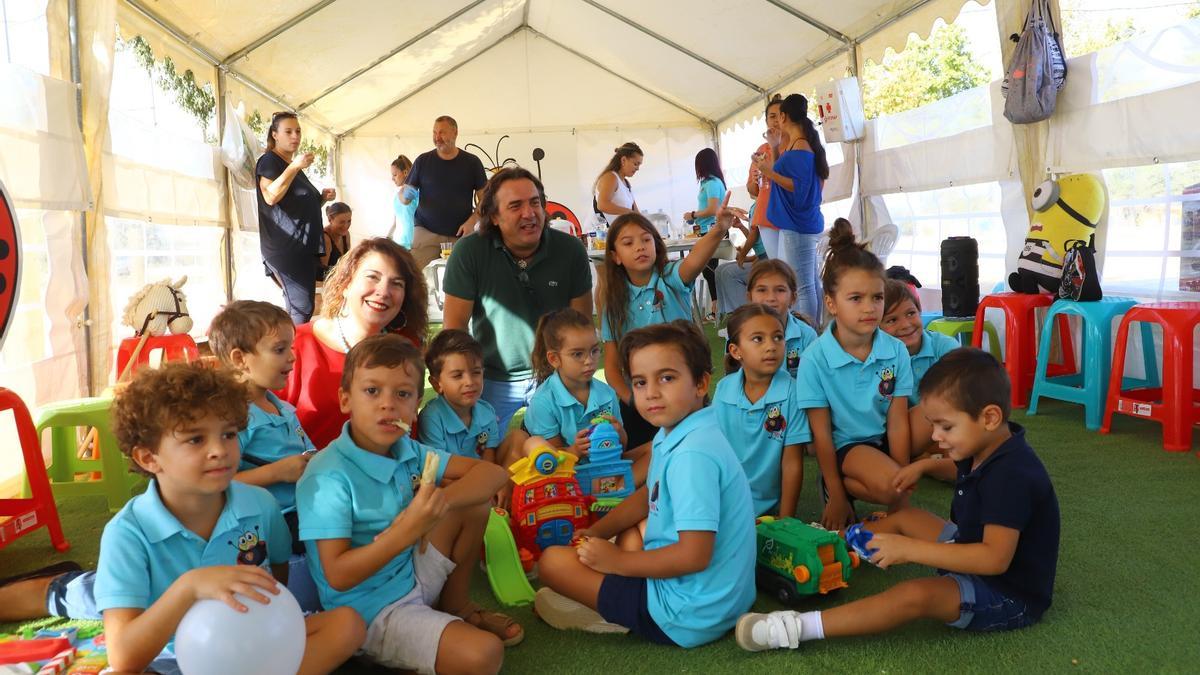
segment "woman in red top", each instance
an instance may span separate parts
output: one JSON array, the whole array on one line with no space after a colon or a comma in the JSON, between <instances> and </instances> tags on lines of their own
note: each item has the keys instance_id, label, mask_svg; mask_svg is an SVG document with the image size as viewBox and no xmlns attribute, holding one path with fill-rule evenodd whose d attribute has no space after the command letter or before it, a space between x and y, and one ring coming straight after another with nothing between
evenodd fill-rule
<instances>
[{"instance_id":1,"label":"woman in red top","mask_svg":"<svg viewBox=\"0 0 1200 675\"><path fill-rule=\"evenodd\" d=\"M294 405L301 425L317 447L322 448L339 436L348 416L340 411L338 396L346 352L365 337L385 332L397 332L419 347L425 339L428 319L426 284L409 251L387 238L373 238L361 242L341 257L325 281L323 306L319 318L297 327L294 345L296 361L280 397Z\"/></svg>"}]
</instances>

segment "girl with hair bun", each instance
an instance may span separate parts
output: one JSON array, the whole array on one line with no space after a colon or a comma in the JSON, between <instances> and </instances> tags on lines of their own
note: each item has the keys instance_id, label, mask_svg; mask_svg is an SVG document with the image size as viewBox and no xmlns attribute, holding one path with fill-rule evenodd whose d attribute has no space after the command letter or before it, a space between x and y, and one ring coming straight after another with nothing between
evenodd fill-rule
<instances>
[{"instance_id":1,"label":"girl with hair bun","mask_svg":"<svg viewBox=\"0 0 1200 675\"><path fill-rule=\"evenodd\" d=\"M825 507L820 521L826 527L838 530L854 519L853 498L886 505L890 511L907 504L907 492L898 492L892 483L901 467L910 463L910 440L907 397L912 393L913 381L909 352L903 342L879 330L884 310L884 270L881 262L856 239L850 223L839 217L832 228L823 278L825 308L834 319L827 330L806 350L798 368L796 383L800 408L806 408L820 469Z\"/></svg>"}]
</instances>

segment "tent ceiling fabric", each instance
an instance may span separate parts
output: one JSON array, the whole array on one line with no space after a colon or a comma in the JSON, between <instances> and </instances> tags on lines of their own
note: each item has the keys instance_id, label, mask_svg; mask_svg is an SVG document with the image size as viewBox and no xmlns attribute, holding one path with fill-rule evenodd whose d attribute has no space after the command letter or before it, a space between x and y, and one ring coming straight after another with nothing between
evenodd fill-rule
<instances>
[{"instance_id":1,"label":"tent ceiling fabric","mask_svg":"<svg viewBox=\"0 0 1200 675\"><path fill-rule=\"evenodd\" d=\"M336 133L391 134L427 129L430 113L465 112L451 104L467 104L493 128L541 128L573 123L712 123L747 106L848 46L845 40L870 38L874 49L905 43L907 29L881 42L879 33L893 18L960 8L964 0L691 0L684 2L646 2L642 0L453 0L435 3L419 0L259 0L250 6L240 0L139 0L140 8L176 27L196 47L218 58L233 74L249 78L310 119ZM501 111L480 101L504 101L506 110Z\"/></svg>"}]
</instances>

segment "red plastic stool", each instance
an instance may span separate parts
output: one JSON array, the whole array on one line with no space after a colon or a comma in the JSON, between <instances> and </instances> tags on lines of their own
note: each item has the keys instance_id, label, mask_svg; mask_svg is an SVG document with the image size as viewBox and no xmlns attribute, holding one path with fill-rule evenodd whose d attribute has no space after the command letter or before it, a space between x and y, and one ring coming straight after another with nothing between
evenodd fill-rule
<instances>
[{"instance_id":1,"label":"red plastic stool","mask_svg":"<svg viewBox=\"0 0 1200 675\"><path fill-rule=\"evenodd\" d=\"M986 310L993 307L1005 313L1004 365L1011 381L1011 404L1014 409L1027 406L1036 371L1038 322L1036 316L1036 309L1050 307L1056 298L1048 294L1029 294L1010 292L988 294L979 303L976 314L971 346L982 348L983 328ZM1076 374L1074 347L1067 316L1061 313L1057 318L1061 342L1062 362L1058 364L1048 364L1047 375L1051 377Z\"/></svg>"},{"instance_id":2,"label":"red plastic stool","mask_svg":"<svg viewBox=\"0 0 1200 675\"><path fill-rule=\"evenodd\" d=\"M117 365L118 380L125 374L127 365L132 357L135 362L131 371L135 371L139 367L149 364L151 354L156 351L161 351L161 362L182 361L191 362L199 359L199 349L191 336L186 333L144 337L138 336L127 338L121 341L118 352ZM137 347L144 342L140 349Z\"/></svg>"},{"instance_id":3,"label":"red plastic stool","mask_svg":"<svg viewBox=\"0 0 1200 675\"><path fill-rule=\"evenodd\" d=\"M63 533L40 448L39 440L28 409L16 393L0 386L0 411L12 410L25 464L31 494L30 498L0 499L0 516L9 516L8 520L0 523L0 549L4 547L19 537L29 533L42 526L48 529L52 545L60 552L69 550L69 544Z\"/></svg>"},{"instance_id":4,"label":"red plastic stool","mask_svg":"<svg viewBox=\"0 0 1200 675\"><path fill-rule=\"evenodd\" d=\"M1187 451L1192 448L1192 426L1200 422L1200 389L1194 389L1193 374L1195 354L1194 332L1200 321L1200 302L1170 302L1138 305L1125 314L1120 324L1112 366L1112 378L1110 382L1101 433L1110 433L1113 413L1118 413L1155 420L1163 425L1163 447L1169 451ZM1134 321L1161 324L1163 331L1163 363L1162 386L1130 389L1121 389L1129 327ZM1153 344L1142 346L1153 350Z\"/></svg>"}]
</instances>

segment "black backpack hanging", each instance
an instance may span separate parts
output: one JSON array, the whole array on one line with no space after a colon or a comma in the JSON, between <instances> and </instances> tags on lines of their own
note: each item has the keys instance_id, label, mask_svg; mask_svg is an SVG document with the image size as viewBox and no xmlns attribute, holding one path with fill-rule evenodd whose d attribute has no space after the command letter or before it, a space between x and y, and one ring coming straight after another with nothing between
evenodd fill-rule
<instances>
[{"instance_id":1,"label":"black backpack hanging","mask_svg":"<svg viewBox=\"0 0 1200 675\"><path fill-rule=\"evenodd\" d=\"M1089 241L1077 240L1070 240L1063 258L1062 275L1058 293L1058 298L1079 301L1099 301L1103 296L1095 260L1094 236Z\"/></svg>"}]
</instances>

